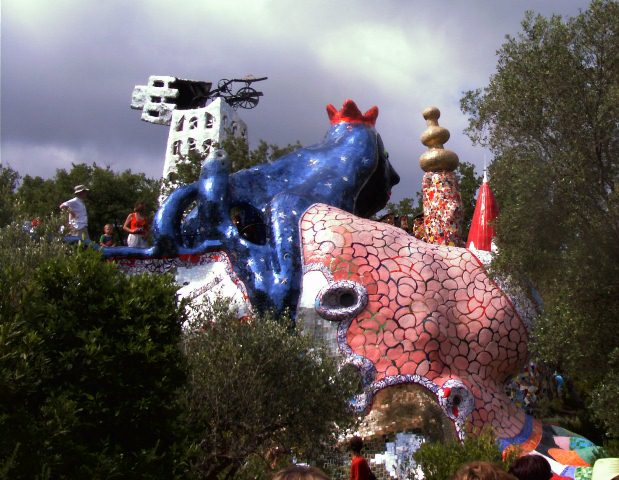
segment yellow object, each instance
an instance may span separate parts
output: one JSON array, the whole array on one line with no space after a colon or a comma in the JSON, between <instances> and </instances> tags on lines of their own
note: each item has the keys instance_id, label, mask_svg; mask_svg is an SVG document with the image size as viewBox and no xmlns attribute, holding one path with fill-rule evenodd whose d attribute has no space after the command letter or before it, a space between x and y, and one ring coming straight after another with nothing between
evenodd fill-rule
<instances>
[{"instance_id":1,"label":"yellow object","mask_svg":"<svg viewBox=\"0 0 619 480\"><path fill-rule=\"evenodd\" d=\"M448 130L438 125L438 119L440 116L440 110L435 107L429 107L424 110L422 114L427 123L427 129L421 134L421 142L429 149L421 155L419 160L421 169L426 172L449 171L453 171L458 167L459 159L456 153L450 150L443 149L443 145L450 139L450 134Z\"/></svg>"},{"instance_id":2,"label":"yellow object","mask_svg":"<svg viewBox=\"0 0 619 480\"><path fill-rule=\"evenodd\" d=\"M591 480L611 480L619 478L619 458L603 458L596 461L593 467Z\"/></svg>"}]
</instances>

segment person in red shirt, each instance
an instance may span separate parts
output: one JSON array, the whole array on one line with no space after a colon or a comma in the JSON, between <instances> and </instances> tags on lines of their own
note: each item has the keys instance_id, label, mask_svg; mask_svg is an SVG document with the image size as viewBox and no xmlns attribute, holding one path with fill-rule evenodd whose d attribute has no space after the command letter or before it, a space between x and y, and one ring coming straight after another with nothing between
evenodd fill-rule
<instances>
[{"instance_id":1,"label":"person in red shirt","mask_svg":"<svg viewBox=\"0 0 619 480\"><path fill-rule=\"evenodd\" d=\"M144 248L148 248L147 237L149 228L148 219L145 213L145 205L141 202L136 202L133 213L129 214L123 226L123 230L128 233L127 244L129 247Z\"/></svg>"},{"instance_id":2,"label":"person in red shirt","mask_svg":"<svg viewBox=\"0 0 619 480\"><path fill-rule=\"evenodd\" d=\"M350 480L371 480L373 476L367 461L361 454L361 451L363 447L363 441L360 437L356 436L350 440L350 448L352 452L352 458L350 474Z\"/></svg>"}]
</instances>

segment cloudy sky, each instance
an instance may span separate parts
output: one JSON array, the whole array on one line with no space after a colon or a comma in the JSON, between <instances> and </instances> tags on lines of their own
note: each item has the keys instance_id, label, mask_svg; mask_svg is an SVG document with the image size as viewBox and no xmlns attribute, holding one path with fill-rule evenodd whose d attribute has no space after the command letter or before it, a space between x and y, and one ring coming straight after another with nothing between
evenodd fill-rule
<instances>
[{"instance_id":1,"label":"cloudy sky","mask_svg":"<svg viewBox=\"0 0 619 480\"><path fill-rule=\"evenodd\" d=\"M464 91L485 86L496 65L496 54L507 34L517 35L525 11L572 16L588 6L589 0L437 0L433 2L412 0L104 0L1 0L1 161L24 174L52 177L57 168L71 169L71 163L95 163L118 170L131 169L155 177L161 176L168 128L143 122L138 111L129 108L133 85L146 83L150 75L169 75L181 78L216 82L220 79L249 75L270 77L257 85L265 93L254 110L238 110L248 126L252 146L260 139L281 145L299 140L304 146L320 142L329 125L324 106L330 102L339 107L346 98L353 98L364 112L375 104L381 109L376 126L403 181L393 191L393 200L414 195L420 186L419 156L425 149L418 138L426 126L420 112L431 104L442 110L440 123L452 132L446 147L455 151L462 161L474 162L480 172L489 155L463 135L467 120L458 107Z\"/></svg>"}]
</instances>

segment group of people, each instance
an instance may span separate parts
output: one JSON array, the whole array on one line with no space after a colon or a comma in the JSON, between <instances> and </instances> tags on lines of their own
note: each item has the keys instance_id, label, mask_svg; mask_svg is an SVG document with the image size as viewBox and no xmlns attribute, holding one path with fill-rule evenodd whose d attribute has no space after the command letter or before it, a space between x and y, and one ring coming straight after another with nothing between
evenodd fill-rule
<instances>
[{"instance_id":1,"label":"group of people","mask_svg":"<svg viewBox=\"0 0 619 480\"><path fill-rule=\"evenodd\" d=\"M476 461L468 463L460 467L454 476L453 480L557 480L564 478L553 474L550 463L543 456L534 454L528 454L520 457L513 462L508 471L504 470L500 465L483 461ZM349 444L352 455L350 470L350 480L375 480L376 476L372 472L368 462L361 453L363 442L360 437L354 436ZM272 480L329 480L328 476L318 468L304 465L292 465L276 473ZM596 461L592 470L591 480L619 480L619 458L603 458Z\"/></svg>"},{"instance_id":2,"label":"group of people","mask_svg":"<svg viewBox=\"0 0 619 480\"><path fill-rule=\"evenodd\" d=\"M82 240L90 240L88 229L88 216L85 202L88 196L89 189L83 185L77 185L74 189L75 197L60 204L60 209L68 211L69 235L77 237ZM148 248L148 242L149 224L144 202L137 202L134 207L134 211L128 215L123 225L123 231L128 234L127 241L127 246L138 248ZM106 224L99 239L99 245L103 247L109 247L116 246L116 240L114 236L114 224Z\"/></svg>"}]
</instances>

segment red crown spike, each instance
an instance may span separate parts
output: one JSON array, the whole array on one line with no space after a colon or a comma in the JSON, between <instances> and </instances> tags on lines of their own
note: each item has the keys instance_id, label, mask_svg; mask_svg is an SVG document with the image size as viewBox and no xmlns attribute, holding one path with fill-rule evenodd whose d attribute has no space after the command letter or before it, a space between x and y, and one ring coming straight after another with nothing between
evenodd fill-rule
<instances>
[{"instance_id":1,"label":"red crown spike","mask_svg":"<svg viewBox=\"0 0 619 480\"><path fill-rule=\"evenodd\" d=\"M335 125L339 123L362 123L374 127L378 114L378 108L375 106L370 109L363 115L353 100L347 99L339 111L331 104L327 105L327 111L331 124Z\"/></svg>"},{"instance_id":2,"label":"red crown spike","mask_svg":"<svg viewBox=\"0 0 619 480\"><path fill-rule=\"evenodd\" d=\"M338 122L335 120L338 114L337 110L332 104L328 104L327 107L326 107L329 119L333 125L334 124Z\"/></svg>"},{"instance_id":3,"label":"red crown spike","mask_svg":"<svg viewBox=\"0 0 619 480\"><path fill-rule=\"evenodd\" d=\"M374 106L365 112L364 116L371 125L375 125L378 115L379 111L377 106Z\"/></svg>"}]
</instances>

